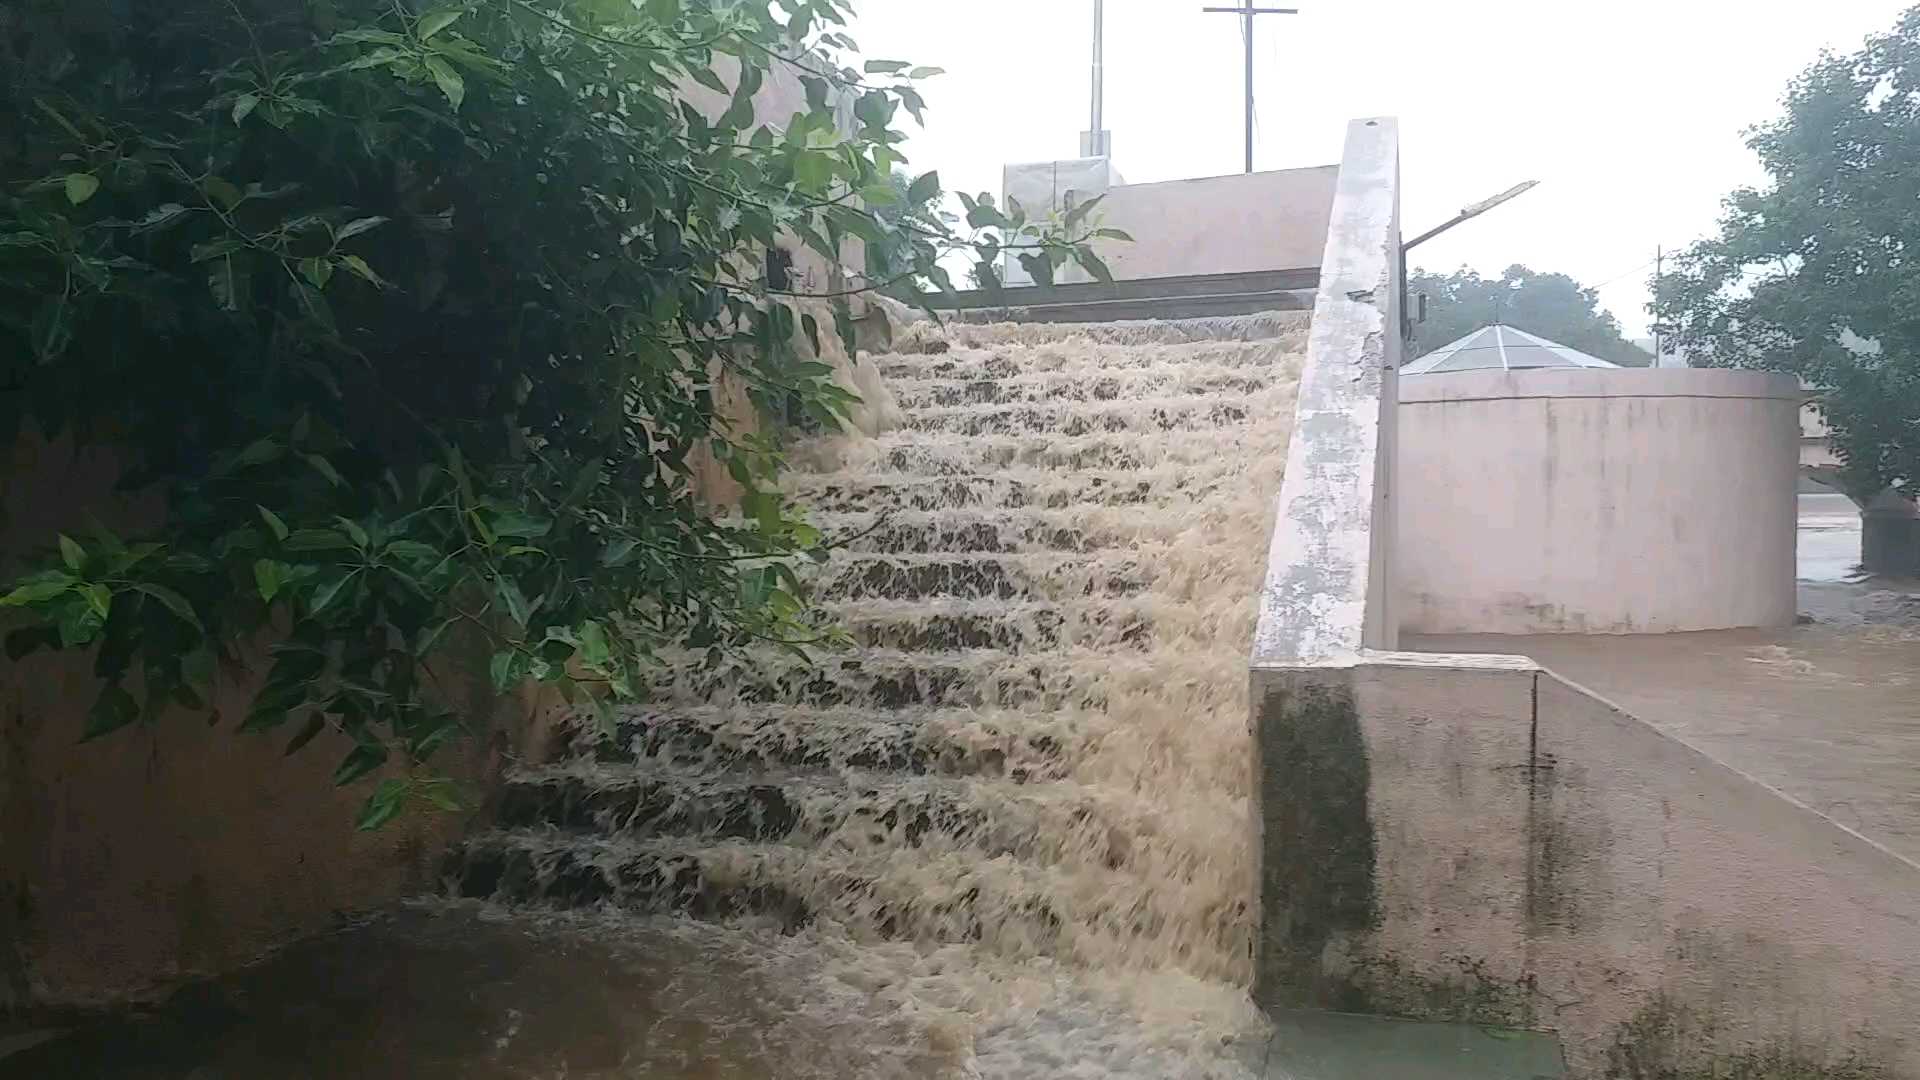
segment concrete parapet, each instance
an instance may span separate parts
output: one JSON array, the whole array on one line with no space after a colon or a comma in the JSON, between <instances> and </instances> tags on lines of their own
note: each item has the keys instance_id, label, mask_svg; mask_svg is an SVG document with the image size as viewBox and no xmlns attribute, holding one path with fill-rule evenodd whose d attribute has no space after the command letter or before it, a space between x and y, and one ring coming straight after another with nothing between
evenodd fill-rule
<instances>
[{"instance_id":1,"label":"concrete parapet","mask_svg":"<svg viewBox=\"0 0 1920 1080\"><path fill-rule=\"evenodd\" d=\"M1265 887L1283 906L1265 928L1261 996L1268 1003L1543 1028L1561 1036L1575 1075L1619 1077L1916 1077L1920 1066L1920 867L1521 658L1378 653L1306 685L1283 676L1255 680L1268 747L1268 798L1290 791L1275 818L1301 827L1270 838Z\"/></svg>"}]
</instances>

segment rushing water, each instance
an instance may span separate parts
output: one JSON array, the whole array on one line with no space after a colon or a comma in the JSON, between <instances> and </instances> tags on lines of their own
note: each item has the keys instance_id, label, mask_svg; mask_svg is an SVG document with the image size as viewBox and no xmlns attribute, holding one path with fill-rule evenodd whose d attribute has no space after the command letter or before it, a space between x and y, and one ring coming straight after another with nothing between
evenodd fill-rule
<instances>
[{"instance_id":1,"label":"rushing water","mask_svg":"<svg viewBox=\"0 0 1920 1080\"><path fill-rule=\"evenodd\" d=\"M469 844L457 891L512 908L572 908L570 932L678 934L701 956L730 951L799 1017L839 1010L868 1036L836 1035L859 1054L823 1072L794 1057L772 1075L1229 1076L1244 1070L1235 1040L1257 1039L1259 1023L1248 1002L1252 884L1246 656L1304 344L1304 316L1265 315L1189 322L1079 326L907 324L862 380L872 395L876 372L897 405L869 410L893 429L810 446L790 488L829 534L860 537L816 569L819 601L851 631L858 648L805 663L775 653L677 673L610 744L579 743L572 758L516 775L497 831Z\"/></svg>"}]
</instances>

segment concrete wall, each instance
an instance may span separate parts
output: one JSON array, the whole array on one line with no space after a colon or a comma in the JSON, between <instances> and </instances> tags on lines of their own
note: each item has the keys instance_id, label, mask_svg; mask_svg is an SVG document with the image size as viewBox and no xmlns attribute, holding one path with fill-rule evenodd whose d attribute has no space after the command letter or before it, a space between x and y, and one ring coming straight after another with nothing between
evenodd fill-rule
<instances>
[{"instance_id":1,"label":"concrete wall","mask_svg":"<svg viewBox=\"0 0 1920 1080\"><path fill-rule=\"evenodd\" d=\"M1316 167L1112 187L1092 215L1096 224L1128 231L1134 242L1098 241L1094 247L1118 279L1294 269L1319 265L1326 241L1340 166ZM1064 283L1092 280L1083 270L1069 266L1057 278Z\"/></svg>"},{"instance_id":2,"label":"concrete wall","mask_svg":"<svg viewBox=\"0 0 1920 1080\"><path fill-rule=\"evenodd\" d=\"M1401 382L1399 472L1403 491L1397 561L1404 631L1424 633L1640 633L1788 624L1794 617L1795 534L1800 392L1790 376L1720 369L1459 371L1408 377Z\"/></svg>"},{"instance_id":3,"label":"concrete wall","mask_svg":"<svg viewBox=\"0 0 1920 1080\"><path fill-rule=\"evenodd\" d=\"M1344 919L1318 922L1290 943L1298 977L1269 991L1272 999L1351 1010L1544 1028L1560 1035L1577 1076L1917 1077L1920 1069L1920 868L1520 658L1377 654L1353 673L1353 727L1294 760L1289 779L1312 788L1333 774L1364 785L1345 789L1350 834L1313 828L1279 840L1307 898L1336 882Z\"/></svg>"},{"instance_id":4,"label":"concrete wall","mask_svg":"<svg viewBox=\"0 0 1920 1080\"><path fill-rule=\"evenodd\" d=\"M434 887L441 850L466 827L466 815L416 812L378 833L357 833L352 820L375 779L341 790L329 778L347 746L339 735L323 735L291 759L282 753L287 736L245 736L234 731L264 667L219 675L214 717L177 710L150 727L135 726L83 746L78 738L99 685L91 673L91 655L42 653L0 665L0 978L0 1014L19 1008L92 1004L142 993L188 975L228 970L289 939L328 928L342 915ZM136 526L161 512L155 501L111 496L116 467L108 455L24 438L15 448L4 483L5 543L0 548L0 570L10 574L18 558L51 541L56 531L82 529L91 513L116 529ZM545 713L530 698L500 699L487 684L484 653L475 648L473 661L441 672L450 702L468 719L475 737L450 749L440 764L482 794L508 752L534 749Z\"/></svg>"}]
</instances>

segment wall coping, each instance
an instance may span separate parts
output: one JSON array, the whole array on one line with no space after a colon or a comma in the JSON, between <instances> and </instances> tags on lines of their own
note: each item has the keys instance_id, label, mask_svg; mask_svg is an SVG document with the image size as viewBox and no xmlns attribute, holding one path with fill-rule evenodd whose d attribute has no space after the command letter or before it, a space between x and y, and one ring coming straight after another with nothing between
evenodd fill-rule
<instances>
[{"instance_id":1,"label":"wall coping","mask_svg":"<svg viewBox=\"0 0 1920 1080\"><path fill-rule=\"evenodd\" d=\"M1272 539L1251 658L1254 669L1282 669L1347 663L1365 647L1391 647L1396 631L1386 611L1390 515L1383 507L1392 460L1393 388L1401 351L1402 266L1399 227L1397 121L1382 117L1350 121L1338 177Z\"/></svg>"},{"instance_id":2,"label":"wall coping","mask_svg":"<svg viewBox=\"0 0 1920 1080\"><path fill-rule=\"evenodd\" d=\"M1729 369L1535 369L1519 371L1481 370L1424 373L1401 378L1398 399L1401 404L1417 404L1526 398L1658 398L1679 397L1802 400L1804 396L1795 377L1782 373Z\"/></svg>"}]
</instances>

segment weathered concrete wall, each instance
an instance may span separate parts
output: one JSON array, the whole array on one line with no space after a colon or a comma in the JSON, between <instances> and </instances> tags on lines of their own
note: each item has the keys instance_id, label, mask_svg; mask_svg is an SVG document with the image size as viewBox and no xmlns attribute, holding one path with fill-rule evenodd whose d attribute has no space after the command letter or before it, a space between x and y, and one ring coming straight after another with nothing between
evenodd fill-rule
<instances>
[{"instance_id":1,"label":"weathered concrete wall","mask_svg":"<svg viewBox=\"0 0 1920 1080\"><path fill-rule=\"evenodd\" d=\"M136 726L82 746L78 738L98 688L89 654L39 654L0 663L0 944L0 1012L21 1007L88 1004L143 993L186 975L230 969L291 938L327 928L340 916L432 887L441 850L467 825L465 815L415 812L376 834L356 833L352 821L374 778L341 790L329 778L346 746L339 735L323 735L290 759L282 751L290 732L258 737L235 732L260 673L221 673L213 701L218 717L175 711L150 728ZM62 530L78 531L92 513L116 528L154 519L159 505L110 495L116 465L108 455L23 439L4 479L5 536L0 571ZM442 673L449 700L467 718L475 737L451 749L439 764L482 795L507 753L532 749L548 713L531 698L500 699L487 684L483 653Z\"/></svg>"},{"instance_id":2,"label":"weathered concrete wall","mask_svg":"<svg viewBox=\"0 0 1920 1080\"><path fill-rule=\"evenodd\" d=\"M1788 624L1793 620L1799 388L1789 375L1713 369L1436 372L1401 382L1399 414L1401 501L1396 566L1406 633L1643 633Z\"/></svg>"},{"instance_id":3,"label":"weathered concrete wall","mask_svg":"<svg viewBox=\"0 0 1920 1080\"><path fill-rule=\"evenodd\" d=\"M1134 242L1096 241L1095 248L1118 279L1127 279L1294 269L1319 265L1326 244L1340 165L1316 167L1112 187L1092 216L1100 225L1128 231ZM1069 266L1057 276L1062 283L1092 280L1083 270Z\"/></svg>"},{"instance_id":4,"label":"weathered concrete wall","mask_svg":"<svg viewBox=\"0 0 1920 1080\"><path fill-rule=\"evenodd\" d=\"M1577 1075L1619 1077L1920 1077L1920 868L1520 658L1376 654L1355 668L1340 711L1292 706L1321 725L1310 753L1293 755L1287 781L1319 794L1327 817L1279 844L1294 873L1297 921L1289 938L1290 981L1267 985L1267 1000L1390 1014L1540 1027L1560 1034Z\"/></svg>"}]
</instances>

